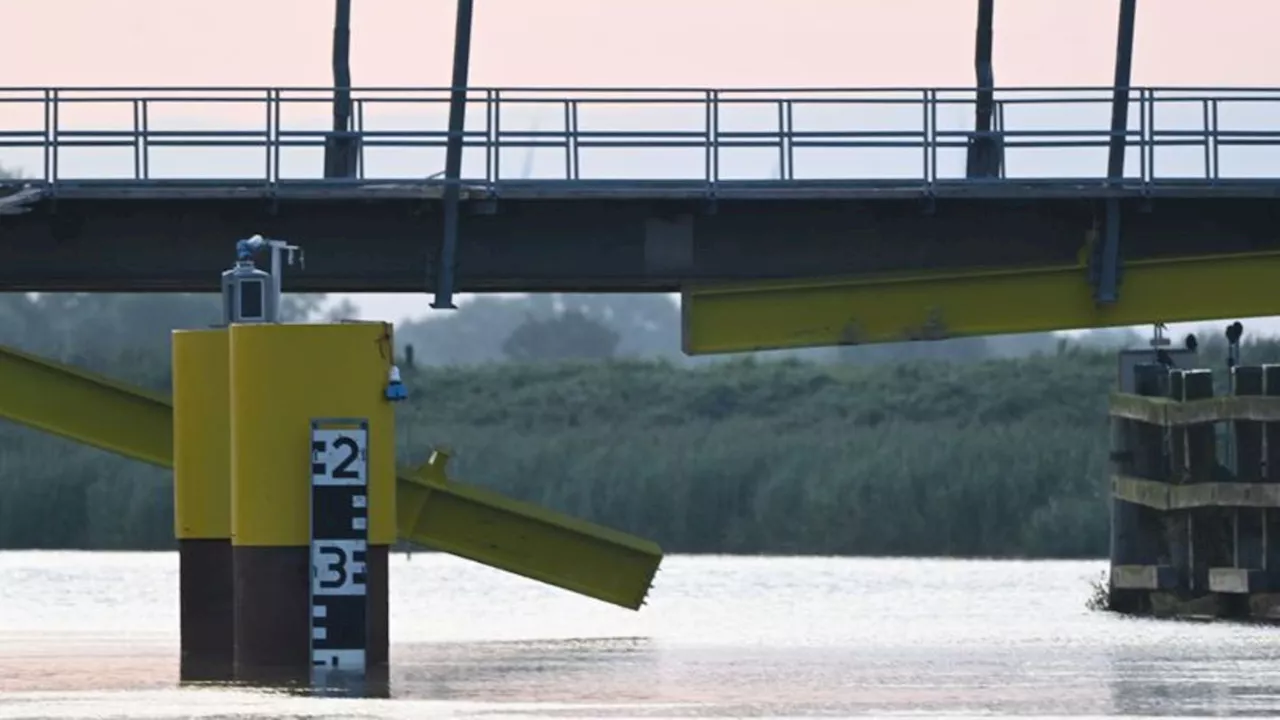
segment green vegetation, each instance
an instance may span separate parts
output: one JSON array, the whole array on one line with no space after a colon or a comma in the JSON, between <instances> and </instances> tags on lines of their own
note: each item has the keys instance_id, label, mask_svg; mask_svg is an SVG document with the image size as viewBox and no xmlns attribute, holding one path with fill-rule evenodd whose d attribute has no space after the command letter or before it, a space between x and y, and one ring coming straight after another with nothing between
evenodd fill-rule
<instances>
[{"instance_id":1,"label":"green vegetation","mask_svg":"<svg viewBox=\"0 0 1280 720\"><path fill-rule=\"evenodd\" d=\"M883 364L835 356L830 362L745 360L687 365L660 359L565 360L526 363L492 362L450 367L420 364L404 370L412 400L401 405L398 442L403 463L422 461L433 445L452 446L456 477L655 539L671 552L795 553L999 556L1103 556L1107 545L1105 402L1117 367L1111 351L1054 341L1048 350L1019 358L909 359ZM172 490L168 473L6 424L0 424L0 547L166 548L172 545ZM216 320L216 302L206 297L168 296L163 304L138 296L0 296L0 340L155 388L168 386L167 328L200 326ZM515 323L507 346L535 360L548 344L532 336L550 323ZM1262 342L1245 346L1245 362L1280 361L1280 343ZM582 317L564 321L595 349L616 341L608 334L584 330ZM1223 367L1221 343L1201 337L1205 366ZM318 312L320 298L293 297L294 315ZM622 347L635 339L618 327Z\"/></svg>"}]
</instances>

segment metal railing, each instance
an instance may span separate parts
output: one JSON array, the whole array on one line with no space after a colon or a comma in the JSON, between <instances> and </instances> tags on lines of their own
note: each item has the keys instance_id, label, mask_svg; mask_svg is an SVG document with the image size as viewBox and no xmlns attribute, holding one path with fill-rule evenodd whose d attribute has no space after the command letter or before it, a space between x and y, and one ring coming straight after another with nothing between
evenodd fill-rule
<instances>
[{"instance_id":1,"label":"metal railing","mask_svg":"<svg viewBox=\"0 0 1280 720\"><path fill-rule=\"evenodd\" d=\"M1106 182L1113 88L1003 88L995 91L995 128L986 134L973 132L975 89L526 89L472 88L469 92L462 182L499 191L504 185L531 181L622 186L653 182L700 184L710 190L731 183L793 184L820 181L929 188L950 183L1057 183ZM358 143L357 182L445 182L439 175L447 142L448 88L353 88L353 120L348 130L332 131L332 88L0 88L0 165L54 186L86 182L162 183L180 181L277 185L292 182L353 183L353 179L322 180L323 147L337 137ZM1257 183L1280 181L1280 89L1132 88L1127 132L1125 185ZM999 137L1005 158L996 178L966 179L965 150L981 134Z\"/></svg>"}]
</instances>

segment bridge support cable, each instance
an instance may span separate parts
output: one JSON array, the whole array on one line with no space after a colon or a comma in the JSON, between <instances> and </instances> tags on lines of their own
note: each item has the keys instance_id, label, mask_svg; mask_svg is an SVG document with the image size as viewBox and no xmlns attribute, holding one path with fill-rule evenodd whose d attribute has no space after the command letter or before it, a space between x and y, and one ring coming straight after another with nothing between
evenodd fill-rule
<instances>
[{"instance_id":1,"label":"bridge support cable","mask_svg":"<svg viewBox=\"0 0 1280 720\"><path fill-rule=\"evenodd\" d=\"M436 309L455 309L453 294L455 279L455 260L459 231L461 182L460 178L463 155L473 9L473 0L458 0L457 7L445 171L445 185L443 195L443 236L437 260L435 298L431 306Z\"/></svg>"},{"instance_id":2,"label":"bridge support cable","mask_svg":"<svg viewBox=\"0 0 1280 720\"><path fill-rule=\"evenodd\" d=\"M1135 29L1136 0L1121 0L1118 27L1108 158L1108 185L1118 185L1123 181L1127 140L1133 46ZM1104 219L1101 245L1097 246L1095 260L1091 269L1091 279L1095 288L1095 301L1100 304L1117 303L1120 278L1120 255L1121 209L1119 200L1113 197L1105 200L1103 210Z\"/></svg>"},{"instance_id":3,"label":"bridge support cable","mask_svg":"<svg viewBox=\"0 0 1280 720\"><path fill-rule=\"evenodd\" d=\"M332 69L334 84L332 134L326 139L325 154L325 175L327 179L356 177L359 153L358 146L359 139L352 125L352 112L350 58L350 34L351 0L335 0L336 12L334 28Z\"/></svg>"},{"instance_id":4,"label":"bridge support cable","mask_svg":"<svg viewBox=\"0 0 1280 720\"><path fill-rule=\"evenodd\" d=\"M993 28L994 0L979 0L975 47L976 92L974 134L970 139L967 150L967 177L972 178L999 178L1003 157L1003 139L993 133L995 116L993 54Z\"/></svg>"}]
</instances>

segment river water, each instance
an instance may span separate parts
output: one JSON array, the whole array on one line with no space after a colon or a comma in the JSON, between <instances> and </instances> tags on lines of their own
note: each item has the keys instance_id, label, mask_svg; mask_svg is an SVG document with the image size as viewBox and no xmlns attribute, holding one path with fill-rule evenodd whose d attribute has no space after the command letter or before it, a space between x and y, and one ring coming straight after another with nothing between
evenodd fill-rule
<instances>
[{"instance_id":1,"label":"river water","mask_svg":"<svg viewBox=\"0 0 1280 720\"><path fill-rule=\"evenodd\" d=\"M1086 610L1085 603L1105 563L813 558L667 557L646 607L637 614L450 557L432 554L392 557L391 584L392 674L390 699L336 699L237 689L178 687L177 554L0 552L0 718L311 718L564 717L587 718L795 717L1009 714L1045 716L1148 715L1280 715L1280 628L1125 619Z\"/></svg>"}]
</instances>

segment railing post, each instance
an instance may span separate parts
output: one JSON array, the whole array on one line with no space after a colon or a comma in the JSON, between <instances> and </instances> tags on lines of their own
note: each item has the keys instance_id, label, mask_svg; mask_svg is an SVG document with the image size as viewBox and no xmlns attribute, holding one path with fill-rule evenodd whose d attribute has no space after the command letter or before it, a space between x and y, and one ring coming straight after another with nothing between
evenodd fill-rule
<instances>
[{"instance_id":1,"label":"railing post","mask_svg":"<svg viewBox=\"0 0 1280 720\"><path fill-rule=\"evenodd\" d=\"M141 150L142 172L143 179L149 180L149 152L150 148L149 127L149 112L150 102L147 98L140 101L140 115L142 135L141 138Z\"/></svg>"},{"instance_id":2,"label":"railing post","mask_svg":"<svg viewBox=\"0 0 1280 720\"><path fill-rule=\"evenodd\" d=\"M938 91L935 89L929 91L929 103L930 125L932 130L933 138L930 163L931 167L930 195L932 196L938 179L938 151L940 138L938 132Z\"/></svg>"},{"instance_id":3,"label":"railing post","mask_svg":"<svg viewBox=\"0 0 1280 720\"><path fill-rule=\"evenodd\" d=\"M785 100L781 99L776 101L777 120L778 162L776 175L776 179L780 181L785 178L786 152L786 119Z\"/></svg>"},{"instance_id":4,"label":"railing post","mask_svg":"<svg viewBox=\"0 0 1280 720\"><path fill-rule=\"evenodd\" d=\"M52 90L51 105L51 120L52 126L50 134L51 147L50 151L51 169L49 182L55 189L55 195L59 179L59 126L60 92L57 88Z\"/></svg>"},{"instance_id":5,"label":"railing post","mask_svg":"<svg viewBox=\"0 0 1280 720\"><path fill-rule=\"evenodd\" d=\"M485 182L490 183L494 180L492 173L494 158L494 145L493 130L495 114L494 90L490 89L485 91Z\"/></svg>"},{"instance_id":6,"label":"railing post","mask_svg":"<svg viewBox=\"0 0 1280 720\"><path fill-rule=\"evenodd\" d=\"M1211 106L1211 123L1210 140L1212 148L1212 174L1210 179L1215 181L1219 179L1220 161L1218 136L1219 124L1219 114L1218 112L1220 101L1217 97L1210 100Z\"/></svg>"},{"instance_id":7,"label":"railing post","mask_svg":"<svg viewBox=\"0 0 1280 720\"><path fill-rule=\"evenodd\" d=\"M786 102L786 156L785 173L783 179L788 180L795 180L795 172L794 165L795 161L794 146L794 102L789 99Z\"/></svg>"},{"instance_id":8,"label":"railing post","mask_svg":"<svg viewBox=\"0 0 1280 720\"><path fill-rule=\"evenodd\" d=\"M356 99L353 101L354 119L354 126L356 134L356 141L354 149L355 159L356 177L363 180L366 172L363 140L364 138L364 115L365 99Z\"/></svg>"},{"instance_id":9,"label":"railing post","mask_svg":"<svg viewBox=\"0 0 1280 720\"><path fill-rule=\"evenodd\" d=\"M708 93L709 108L710 112L709 117L710 121L708 133L710 145L711 161L710 174L708 178L711 199L714 200L719 177L719 91L713 90Z\"/></svg>"},{"instance_id":10,"label":"railing post","mask_svg":"<svg viewBox=\"0 0 1280 720\"><path fill-rule=\"evenodd\" d=\"M494 145L494 151L492 163L492 175L489 179L492 186L496 186L501 179L501 162L502 140L503 133L502 128L502 101L500 89L493 89L493 96L494 111L491 132L492 141Z\"/></svg>"},{"instance_id":11,"label":"railing post","mask_svg":"<svg viewBox=\"0 0 1280 720\"><path fill-rule=\"evenodd\" d=\"M571 179L575 181L581 179L580 150L579 136L580 126L580 100L574 99L571 104L572 131L571 138L572 142L573 166L573 174Z\"/></svg>"},{"instance_id":12,"label":"railing post","mask_svg":"<svg viewBox=\"0 0 1280 720\"><path fill-rule=\"evenodd\" d=\"M931 90L922 90L922 128L923 132L922 155L922 182L926 188L930 187L932 171L931 165L932 159L932 153L933 131L930 114L930 106Z\"/></svg>"},{"instance_id":13,"label":"railing post","mask_svg":"<svg viewBox=\"0 0 1280 720\"><path fill-rule=\"evenodd\" d=\"M133 128L132 132L133 148L134 180L141 179L141 161L140 140L141 136L140 129L140 100L135 98L131 102Z\"/></svg>"},{"instance_id":14,"label":"railing post","mask_svg":"<svg viewBox=\"0 0 1280 720\"><path fill-rule=\"evenodd\" d=\"M279 181L281 172L280 165L281 150L279 133L280 127L280 91L276 89L267 89L267 176L265 180L266 185L271 188Z\"/></svg>"},{"instance_id":15,"label":"railing post","mask_svg":"<svg viewBox=\"0 0 1280 720\"><path fill-rule=\"evenodd\" d=\"M573 154L574 138L573 115L573 100L566 99L562 101L564 132L564 141L565 181L573 180ZM537 150L536 146L529 149L529 157L532 158L532 153ZM532 137L531 142L536 143L538 138ZM534 129L538 128L535 123ZM526 176L530 173L525 172Z\"/></svg>"},{"instance_id":16,"label":"railing post","mask_svg":"<svg viewBox=\"0 0 1280 720\"><path fill-rule=\"evenodd\" d=\"M704 180L709 189L711 182L711 178L713 174L713 154L712 147L713 119L712 115L713 99L713 91L707 90L704 96L705 107L704 112Z\"/></svg>"}]
</instances>

